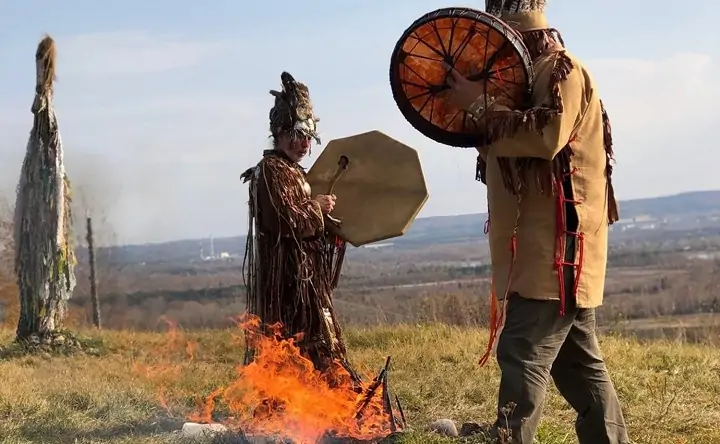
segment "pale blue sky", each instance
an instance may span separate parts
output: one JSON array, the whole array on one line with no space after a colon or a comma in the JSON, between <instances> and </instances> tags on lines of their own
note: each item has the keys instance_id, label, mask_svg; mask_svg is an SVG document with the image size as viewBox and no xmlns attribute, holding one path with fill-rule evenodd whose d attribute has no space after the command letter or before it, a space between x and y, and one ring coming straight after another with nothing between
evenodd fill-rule
<instances>
[{"instance_id":1,"label":"pale blue sky","mask_svg":"<svg viewBox=\"0 0 720 444\"><path fill-rule=\"evenodd\" d=\"M31 123L35 45L46 31L58 42L59 59L56 104L71 178L97 212L106 214L118 242L143 242L213 235L232 235L245 232L247 189L237 178L267 147L267 113L272 101L268 89L278 88L280 71L287 70L310 87L325 141L377 128L419 150L431 194L422 216L485 211L485 188L473 180L475 153L438 145L413 130L403 119L392 100L387 79L389 56L403 29L425 12L452 4L440 0L284 1L174 0L103 2L96 0L0 0L0 187L7 194L14 189ZM569 48L592 69L612 118L616 142L618 193L622 199L720 187L718 143L711 131L719 120L720 86L716 80L720 59L720 32L713 30L720 5L709 0L689 3L686 9L660 9L661 2L645 0L550 0L548 10L551 24L560 29ZM464 2L481 10L485 2Z\"/></svg>"}]
</instances>

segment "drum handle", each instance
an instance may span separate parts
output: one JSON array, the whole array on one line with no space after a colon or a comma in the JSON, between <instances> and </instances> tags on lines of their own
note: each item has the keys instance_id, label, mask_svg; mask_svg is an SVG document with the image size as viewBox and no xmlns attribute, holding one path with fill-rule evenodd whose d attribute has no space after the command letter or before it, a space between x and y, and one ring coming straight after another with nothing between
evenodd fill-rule
<instances>
[{"instance_id":1,"label":"drum handle","mask_svg":"<svg viewBox=\"0 0 720 444\"><path fill-rule=\"evenodd\" d=\"M347 169L349 165L349 160L347 156L341 155L339 160L337 169L332 181L331 181L329 189L327 194L332 195L335 187L340 178Z\"/></svg>"}]
</instances>

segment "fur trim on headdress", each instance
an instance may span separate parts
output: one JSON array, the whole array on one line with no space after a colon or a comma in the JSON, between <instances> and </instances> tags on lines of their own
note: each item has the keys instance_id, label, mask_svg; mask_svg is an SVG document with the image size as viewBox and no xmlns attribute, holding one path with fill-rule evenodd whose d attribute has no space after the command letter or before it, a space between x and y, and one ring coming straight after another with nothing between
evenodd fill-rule
<instances>
[{"instance_id":1,"label":"fur trim on headdress","mask_svg":"<svg viewBox=\"0 0 720 444\"><path fill-rule=\"evenodd\" d=\"M548 0L486 0L486 12L495 16L499 17L502 15L514 14L532 11L544 11L547 1Z\"/></svg>"},{"instance_id":2,"label":"fur trim on headdress","mask_svg":"<svg viewBox=\"0 0 720 444\"><path fill-rule=\"evenodd\" d=\"M297 81L287 72L281 73L282 91L271 90L270 94L275 97L275 103L269 114L270 124L270 131L273 136L278 136L283 133L290 132L293 137L301 136L314 138L319 145L321 142L317 132L317 124L319 120L314 113L307 85Z\"/></svg>"}]
</instances>

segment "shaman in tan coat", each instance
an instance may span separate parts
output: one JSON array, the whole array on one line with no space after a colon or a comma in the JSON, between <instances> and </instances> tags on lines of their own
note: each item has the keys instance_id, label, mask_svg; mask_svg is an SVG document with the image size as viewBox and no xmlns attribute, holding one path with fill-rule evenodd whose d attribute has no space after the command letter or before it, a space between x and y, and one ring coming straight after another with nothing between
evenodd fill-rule
<instances>
[{"instance_id":1,"label":"shaman in tan coat","mask_svg":"<svg viewBox=\"0 0 720 444\"><path fill-rule=\"evenodd\" d=\"M503 295L516 292L528 298L546 300L559 300L564 311L564 265L573 265L575 275L573 292L579 308L595 308L602 304L606 268L608 225L618 220L618 210L611 181L612 149L609 122L591 75L583 65L556 41L534 59L535 81L533 92L534 107L528 110L504 112L494 123L497 142L480 150L488 192L489 213L492 228L489 232L494 277L498 294ZM525 32L537 33L548 26L543 12L534 11L530 13L508 15L503 18ZM576 246L573 260L567 264L564 257L567 236L572 237Z\"/></svg>"},{"instance_id":2,"label":"shaman in tan coat","mask_svg":"<svg viewBox=\"0 0 720 444\"><path fill-rule=\"evenodd\" d=\"M489 235L493 272L494 293L504 302L505 321L497 345L497 358L502 374L499 393L498 419L490 433L506 437L505 442L532 444L540 418L546 389L551 376L561 393L577 412L576 431L581 444L616 444L629 442L619 402L599 349L595 331L595 308L602 304L607 258L608 226L619 218L611 180L612 143L609 120L601 102L593 78L580 61L566 50L558 31L549 27L544 11L545 0L487 0L486 11L499 17L520 33L532 56L535 75L532 100L525 109L513 110L496 106L483 111L467 107L477 118L488 119L492 144L479 148L477 176L487 185L489 212ZM453 87L456 103L492 103L494 98L475 94L477 86L453 73Z\"/></svg>"}]
</instances>

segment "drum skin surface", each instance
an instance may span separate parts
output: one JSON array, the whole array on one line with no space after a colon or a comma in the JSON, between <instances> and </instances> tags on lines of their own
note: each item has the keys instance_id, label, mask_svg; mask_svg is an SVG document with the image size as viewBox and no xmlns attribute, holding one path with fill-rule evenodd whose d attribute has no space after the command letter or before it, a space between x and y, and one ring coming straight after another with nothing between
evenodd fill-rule
<instances>
[{"instance_id":1,"label":"drum skin surface","mask_svg":"<svg viewBox=\"0 0 720 444\"><path fill-rule=\"evenodd\" d=\"M341 238L356 247L402 236L411 225L429 197L423 170L417 151L411 147L379 131L371 131L330 141L308 172L307 179L311 186L313 195L329 193L330 188L337 197L336 205L331 215L341 221L339 232ZM347 159L347 169L337 178L339 160Z\"/></svg>"}]
</instances>

